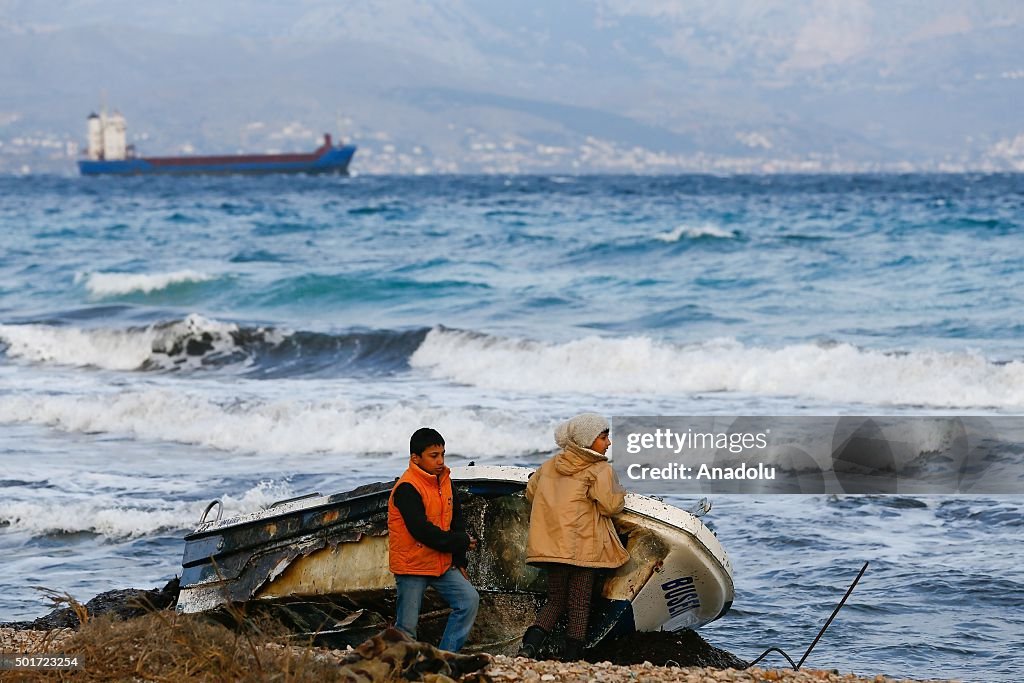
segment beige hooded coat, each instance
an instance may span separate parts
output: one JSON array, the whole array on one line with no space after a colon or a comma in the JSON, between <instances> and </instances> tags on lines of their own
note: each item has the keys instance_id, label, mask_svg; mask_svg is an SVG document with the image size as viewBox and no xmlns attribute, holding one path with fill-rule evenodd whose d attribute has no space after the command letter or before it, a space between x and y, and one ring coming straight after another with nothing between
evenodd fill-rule
<instances>
[{"instance_id":1,"label":"beige hooded coat","mask_svg":"<svg viewBox=\"0 0 1024 683\"><path fill-rule=\"evenodd\" d=\"M570 442L563 451L545 462L529 480L526 495L532 506L527 548L527 563L559 563L583 567L614 568L623 565L629 558L617 535L611 517L623 510L625 494L607 457Z\"/></svg>"}]
</instances>

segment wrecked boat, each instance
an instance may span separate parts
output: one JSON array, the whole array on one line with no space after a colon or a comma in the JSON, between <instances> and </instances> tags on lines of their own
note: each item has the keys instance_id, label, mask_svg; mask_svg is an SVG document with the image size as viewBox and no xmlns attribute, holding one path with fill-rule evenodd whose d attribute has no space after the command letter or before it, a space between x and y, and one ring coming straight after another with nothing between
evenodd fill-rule
<instances>
[{"instance_id":1,"label":"wrecked boat","mask_svg":"<svg viewBox=\"0 0 1024 683\"><path fill-rule=\"evenodd\" d=\"M317 642L336 647L360 642L385 626L395 613L395 581L388 569L387 503L394 481L366 485L349 492L325 496L317 494L283 501L261 510L227 519L205 520L217 501L209 505L198 528L185 537L178 611L187 613L239 609L247 614L269 612L299 632L314 635ZM666 504L657 499L630 493L614 524L631 558L623 567L605 571L599 580L600 596L595 595L587 642L590 648L605 639L638 631L694 629L722 617L732 605L734 589L730 560L713 532L698 518L709 506L692 513ZM451 476L470 532L480 540L477 551L469 553L469 578L481 595L479 614L464 650L511 654L547 595L545 572L524 562L530 507L524 495L531 468L500 466L452 467ZM448 614L443 602L430 590L424 598L419 630L424 641L439 637Z\"/></svg>"}]
</instances>

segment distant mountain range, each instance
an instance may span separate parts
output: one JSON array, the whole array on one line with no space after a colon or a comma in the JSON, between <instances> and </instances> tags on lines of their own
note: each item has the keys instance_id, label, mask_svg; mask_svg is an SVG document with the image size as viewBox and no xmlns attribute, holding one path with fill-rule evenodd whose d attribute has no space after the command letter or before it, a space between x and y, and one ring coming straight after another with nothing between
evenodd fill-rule
<instances>
[{"instance_id":1,"label":"distant mountain range","mask_svg":"<svg viewBox=\"0 0 1024 683\"><path fill-rule=\"evenodd\" d=\"M470 2L311 0L302 3L184 0L174 3L136 3L123 0L0 0L0 172L38 171L73 172L74 144L84 142L85 117L105 103L127 115L130 137L143 155L312 149L328 130L360 145L355 172L686 172L906 170L1024 170L1024 4L1016 0L907 2L783 0L698 2L673 0Z\"/></svg>"}]
</instances>

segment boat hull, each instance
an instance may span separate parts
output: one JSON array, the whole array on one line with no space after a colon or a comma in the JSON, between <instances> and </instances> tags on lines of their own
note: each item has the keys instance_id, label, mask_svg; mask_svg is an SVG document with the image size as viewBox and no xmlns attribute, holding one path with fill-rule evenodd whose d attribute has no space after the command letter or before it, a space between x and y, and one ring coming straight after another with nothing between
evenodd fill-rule
<instances>
[{"instance_id":1,"label":"boat hull","mask_svg":"<svg viewBox=\"0 0 1024 683\"><path fill-rule=\"evenodd\" d=\"M201 157L167 157L137 158L113 161L93 160L78 160L79 170L82 176L113 175L125 176L140 175L244 174L249 175L272 174L347 174L349 165L356 149L352 144L328 148L321 153L308 154Z\"/></svg>"},{"instance_id":2,"label":"boat hull","mask_svg":"<svg viewBox=\"0 0 1024 683\"><path fill-rule=\"evenodd\" d=\"M338 623L354 614L379 615L367 623L370 629L394 614L395 587L393 575L388 571L387 500L393 481L334 496L312 498L229 520L204 524L186 538L178 611L195 612L239 604L282 607L304 630L336 633ZM693 515L650 498L629 494L625 511L616 518L616 527L631 557L623 567L600 574L601 593L594 603L588 638L590 646L614 634L667 629L697 628L722 616L733 602L733 581L728 558L712 532ZM481 595L480 611L466 649L500 653L512 652L546 597L546 571L524 562L530 509L523 493L530 469L505 467L471 467L452 470L467 522L479 540L479 549L470 555L469 576ZM439 637L447 615L444 604L429 592L422 611L420 636L427 639Z\"/></svg>"}]
</instances>

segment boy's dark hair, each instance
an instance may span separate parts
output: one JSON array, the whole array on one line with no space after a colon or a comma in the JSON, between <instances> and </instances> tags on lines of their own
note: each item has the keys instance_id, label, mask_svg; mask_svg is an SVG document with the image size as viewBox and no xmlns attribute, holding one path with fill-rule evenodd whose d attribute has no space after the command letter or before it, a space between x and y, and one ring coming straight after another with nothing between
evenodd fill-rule
<instances>
[{"instance_id":1,"label":"boy's dark hair","mask_svg":"<svg viewBox=\"0 0 1024 683\"><path fill-rule=\"evenodd\" d=\"M437 445L444 446L445 442L443 438L439 432L429 427L422 427L414 432L410 439L410 454L420 455L428 447Z\"/></svg>"}]
</instances>

